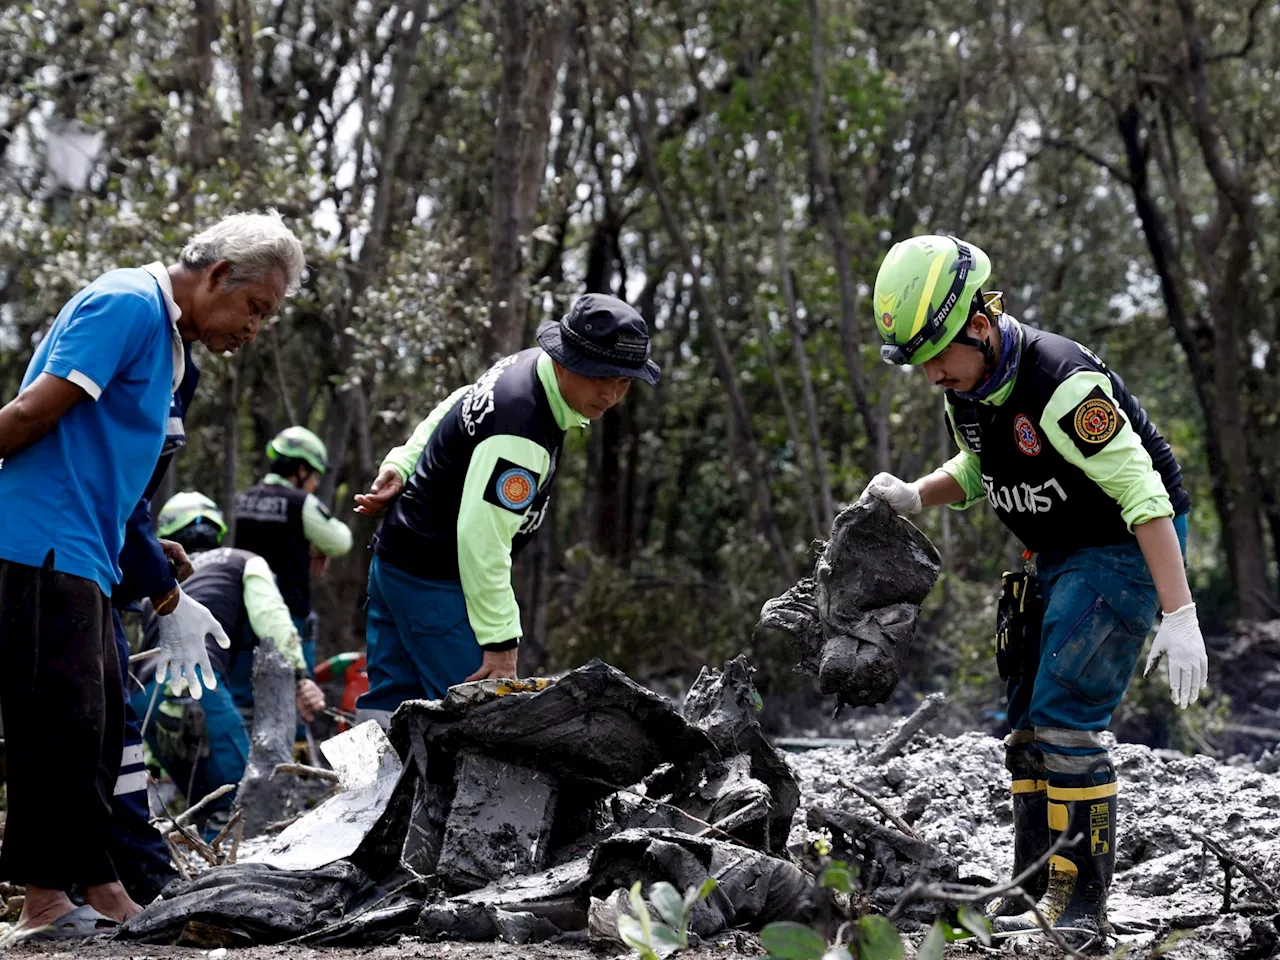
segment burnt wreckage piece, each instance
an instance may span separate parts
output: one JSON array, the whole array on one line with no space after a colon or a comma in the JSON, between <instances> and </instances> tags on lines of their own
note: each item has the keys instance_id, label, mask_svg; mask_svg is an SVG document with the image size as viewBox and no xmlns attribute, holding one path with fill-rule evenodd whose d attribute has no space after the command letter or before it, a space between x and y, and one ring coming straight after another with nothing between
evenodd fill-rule
<instances>
[{"instance_id":1,"label":"burnt wreckage piece","mask_svg":"<svg viewBox=\"0 0 1280 960\"><path fill-rule=\"evenodd\" d=\"M215 868L189 884L175 886L125 927L123 938L218 945L273 943L300 936L313 943L373 944L415 931L426 939L533 941L590 928L590 917L621 887L667 879L684 889L714 875L720 887L694 914L695 929L708 936L728 925L754 926L804 912L814 882L782 852L800 794L790 768L759 731L759 701L744 657L703 671L688 695L684 711L598 660L555 680L461 684L441 700L406 702L394 715L385 749L400 760L380 778L378 809L362 809L364 835L352 853L314 869L279 869L260 863ZM322 808L300 819L275 841L270 856L286 864L292 848L282 842L290 829L316 843L307 818L326 822Z\"/></svg>"},{"instance_id":2,"label":"burnt wreckage piece","mask_svg":"<svg viewBox=\"0 0 1280 960\"><path fill-rule=\"evenodd\" d=\"M849 706L885 703L893 693L913 636L920 605L936 582L940 569L939 553L923 533L881 501L867 498L850 505L835 518L831 535L817 561L812 577L805 577L783 595L765 602L757 628L780 630L787 635L798 655L797 671L818 678L821 693L836 695Z\"/></svg>"}]
</instances>

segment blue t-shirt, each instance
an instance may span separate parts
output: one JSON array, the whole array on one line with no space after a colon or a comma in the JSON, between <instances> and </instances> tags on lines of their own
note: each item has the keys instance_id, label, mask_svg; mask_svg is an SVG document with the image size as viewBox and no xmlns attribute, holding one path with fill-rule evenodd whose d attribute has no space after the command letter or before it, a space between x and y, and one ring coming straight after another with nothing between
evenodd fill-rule
<instances>
[{"instance_id":1,"label":"blue t-shirt","mask_svg":"<svg viewBox=\"0 0 1280 960\"><path fill-rule=\"evenodd\" d=\"M40 567L53 549L55 570L95 581L107 596L122 576L117 561L123 544L125 523L143 493L164 443L172 392L173 356L171 321L157 280L143 269L112 270L81 290L64 306L28 366L22 385L24 389L45 372L79 385L88 395L69 410L48 434L35 443L0 462L0 559Z\"/></svg>"}]
</instances>

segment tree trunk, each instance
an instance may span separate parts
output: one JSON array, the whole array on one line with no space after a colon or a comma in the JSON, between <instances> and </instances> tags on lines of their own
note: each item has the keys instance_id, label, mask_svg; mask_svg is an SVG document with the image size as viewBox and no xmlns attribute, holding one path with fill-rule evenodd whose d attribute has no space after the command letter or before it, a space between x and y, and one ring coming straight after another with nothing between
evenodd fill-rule
<instances>
[{"instance_id":1,"label":"tree trunk","mask_svg":"<svg viewBox=\"0 0 1280 960\"><path fill-rule=\"evenodd\" d=\"M483 347L490 358L517 351L524 341L526 320L526 276L522 246L533 228L546 167L551 115L558 74L565 54L572 18L568 4L557 3L529 6L529 0L501 0L500 17L502 62L492 182L491 301Z\"/></svg>"},{"instance_id":2,"label":"tree trunk","mask_svg":"<svg viewBox=\"0 0 1280 960\"><path fill-rule=\"evenodd\" d=\"M225 539L227 543L235 543L235 498L237 491L239 436L239 364L243 358L236 358L227 364L227 380L224 386L223 419L223 470L219 499L227 529Z\"/></svg>"},{"instance_id":3,"label":"tree trunk","mask_svg":"<svg viewBox=\"0 0 1280 960\"><path fill-rule=\"evenodd\" d=\"M794 450L801 475L801 485L812 534L815 538L824 538L829 531L829 521L824 526L814 489L814 478L805 467L803 454L804 442L771 341L767 318L762 304L757 316L757 330L788 430L789 439Z\"/></svg>"},{"instance_id":4,"label":"tree trunk","mask_svg":"<svg viewBox=\"0 0 1280 960\"><path fill-rule=\"evenodd\" d=\"M813 172L834 251L841 303L840 328L841 343L855 406L863 420L869 442L874 452L874 471L889 470L889 448L887 431L882 431L871 399L861 356L861 338L857 321L858 305L853 273L852 260L842 204L834 185L826 155L823 109L825 97L825 80L823 22L818 0L809 0L811 29L813 92L809 117L809 147Z\"/></svg>"},{"instance_id":5,"label":"tree trunk","mask_svg":"<svg viewBox=\"0 0 1280 960\"><path fill-rule=\"evenodd\" d=\"M663 222L670 239L680 251L685 268L691 279L690 290L699 314L700 323L711 344L715 369L727 396L729 411L742 445L746 471L750 474L756 516L765 540L772 548L780 571L789 583L796 580L795 566L782 536L774 509L772 496L745 398L740 389L730 349L706 293L702 272L668 198L657 167L650 136L648 115L635 90L629 92L638 145Z\"/></svg>"}]
</instances>

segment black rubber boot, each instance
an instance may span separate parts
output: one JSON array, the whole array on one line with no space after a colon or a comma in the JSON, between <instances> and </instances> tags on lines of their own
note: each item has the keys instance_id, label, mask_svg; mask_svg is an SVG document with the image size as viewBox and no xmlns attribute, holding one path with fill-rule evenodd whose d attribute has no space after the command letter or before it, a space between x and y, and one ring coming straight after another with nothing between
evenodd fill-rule
<instances>
[{"instance_id":1,"label":"black rubber boot","mask_svg":"<svg viewBox=\"0 0 1280 960\"><path fill-rule=\"evenodd\" d=\"M1047 816L1047 784L1043 756L1035 744L1019 744L1006 749L1006 766L1013 776L1012 791L1014 837L1014 862L1012 876L1016 878L1046 853L1051 842ZM985 913L991 918L1016 915L1025 911L1027 905L1019 898L999 897L989 904ZM1034 899L1038 900L1047 891L1049 871L1046 863L1021 886Z\"/></svg>"},{"instance_id":2,"label":"black rubber boot","mask_svg":"<svg viewBox=\"0 0 1280 960\"><path fill-rule=\"evenodd\" d=\"M1052 927L1062 930L1063 939L1077 948L1090 945L1111 932L1106 916L1106 901L1114 870L1117 786L1114 770L1108 761L1102 761L1098 767L1092 785L1060 785L1051 773L1047 793L1050 834L1054 842L1064 830L1068 836L1081 838L1074 846L1065 847L1050 859L1048 888L1036 907ZM993 928L998 932L1038 929L1039 925L1034 913L1026 913L994 919Z\"/></svg>"}]
</instances>

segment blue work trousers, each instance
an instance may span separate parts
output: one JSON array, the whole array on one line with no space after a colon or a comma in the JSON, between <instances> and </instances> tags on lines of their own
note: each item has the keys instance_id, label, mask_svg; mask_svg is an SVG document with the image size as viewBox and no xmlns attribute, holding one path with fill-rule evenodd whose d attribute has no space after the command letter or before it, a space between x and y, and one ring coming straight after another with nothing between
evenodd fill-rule
<instances>
[{"instance_id":1,"label":"blue work trousers","mask_svg":"<svg viewBox=\"0 0 1280 960\"><path fill-rule=\"evenodd\" d=\"M129 676L129 648L118 611L113 609L113 627L122 674L125 683L123 757L111 804L112 808L111 834L108 848L122 884L133 899L143 905L152 901L166 884L179 876L171 863L168 848L157 829L150 822L147 783L139 718L128 696L139 687Z\"/></svg>"},{"instance_id":2,"label":"blue work trousers","mask_svg":"<svg viewBox=\"0 0 1280 960\"><path fill-rule=\"evenodd\" d=\"M249 735L225 679L218 675L218 686L211 690L206 688L198 701L186 696L170 696L166 685L160 692L145 733L147 744L191 806L224 784L241 782L249 754ZM136 711L144 716L157 687L153 680L131 698ZM211 804L208 813L230 808L236 795L233 791Z\"/></svg>"},{"instance_id":3,"label":"blue work trousers","mask_svg":"<svg viewBox=\"0 0 1280 960\"><path fill-rule=\"evenodd\" d=\"M1053 779L1087 778L1090 768L1107 754L1097 734L1106 729L1129 684L1159 608L1158 597L1144 555L1135 540L1123 544L1086 548L1067 553L1042 552L1036 561L1045 605L1040 641L1039 668L1033 677L1016 678L1007 685L1008 717L1017 739L1019 731L1034 732L1034 741L1044 754L1046 767ZM1187 520L1184 514L1173 521L1185 557Z\"/></svg>"},{"instance_id":4,"label":"blue work trousers","mask_svg":"<svg viewBox=\"0 0 1280 960\"><path fill-rule=\"evenodd\" d=\"M448 687L462 682L482 665L483 653L469 622L461 583L457 580L431 581L412 576L375 555L371 564L368 583L367 636L367 666L370 688L357 702L358 709L393 711L407 699L437 699L444 696Z\"/></svg>"}]
</instances>

